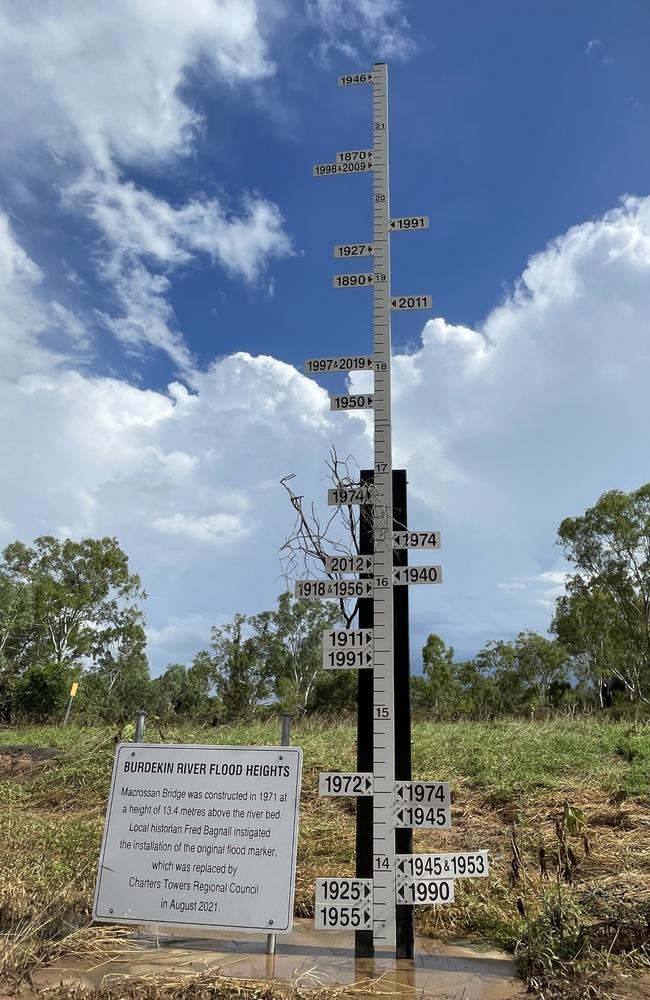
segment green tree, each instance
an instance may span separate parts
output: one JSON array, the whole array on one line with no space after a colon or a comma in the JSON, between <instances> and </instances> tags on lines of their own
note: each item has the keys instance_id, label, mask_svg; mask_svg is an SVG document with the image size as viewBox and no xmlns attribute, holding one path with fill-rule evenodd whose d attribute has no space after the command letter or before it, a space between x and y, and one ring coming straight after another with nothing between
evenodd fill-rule
<instances>
[{"instance_id":1,"label":"green tree","mask_svg":"<svg viewBox=\"0 0 650 1000\"><path fill-rule=\"evenodd\" d=\"M328 716L339 716L354 712L357 704L357 670L351 670L337 669L335 670L321 670L316 677L309 698L307 709L310 714L318 714Z\"/></svg>"},{"instance_id":2,"label":"green tree","mask_svg":"<svg viewBox=\"0 0 650 1000\"><path fill-rule=\"evenodd\" d=\"M471 717L480 719L491 718L503 711L502 700L494 674L490 673L490 669L484 670L485 662L482 658L477 658L462 662L457 665L457 677L462 690L462 703L464 712Z\"/></svg>"},{"instance_id":3,"label":"green tree","mask_svg":"<svg viewBox=\"0 0 650 1000\"><path fill-rule=\"evenodd\" d=\"M207 651L203 651L196 655L190 669L180 664L170 664L162 675L152 680L151 684L152 698L152 712L164 719L178 718L198 720L204 720L213 710L213 677L215 670L213 659Z\"/></svg>"},{"instance_id":4,"label":"green tree","mask_svg":"<svg viewBox=\"0 0 650 1000\"><path fill-rule=\"evenodd\" d=\"M133 608L124 609L114 627L104 629L97 639L97 644L90 647L94 657L94 666L92 672L103 680L106 693L106 721L116 721L131 718L146 705L150 688L149 668L146 653L146 638L142 613Z\"/></svg>"},{"instance_id":5,"label":"green tree","mask_svg":"<svg viewBox=\"0 0 650 1000\"><path fill-rule=\"evenodd\" d=\"M425 685L415 687L415 702L420 701L420 707L432 709L437 716L448 715L458 710L462 702L462 690L455 672L453 647L447 647L442 638L434 633L430 633L422 650L423 670Z\"/></svg>"},{"instance_id":6,"label":"green tree","mask_svg":"<svg viewBox=\"0 0 650 1000\"><path fill-rule=\"evenodd\" d=\"M237 614L231 623L212 629L211 653L200 653L203 665L210 661L210 678L216 690L225 719L245 719L271 694L273 683L268 646L261 638L260 631L264 626L259 615L251 624L245 615Z\"/></svg>"},{"instance_id":7,"label":"green tree","mask_svg":"<svg viewBox=\"0 0 650 1000\"><path fill-rule=\"evenodd\" d=\"M129 571L128 559L115 538L72 540L61 541L50 536L40 536L31 547L17 541L4 548L0 573L13 584L29 588L31 594L32 618L29 643L32 662L46 661L61 665L75 662L83 657L96 656L103 643L113 641L116 629L128 627L128 616L136 600L144 596L139 577Z\"/></svg>"},{"instance_id":8,"label":"green tree","mask_svg":"<svg viewBox=\"0 0 650 1000\"><path fill-rule=\"evenodd\" d=\"M520 632L513 644L515 666L529 691L533 693L534 700L543 706L551 707L561 700L562 694L568 685L568 673L571 662L570 653L559 641L547 638L533 631Z\"/></svg>"},{"instance_id":9,"label":"green tree","mask_svg":"<svg viewBox=\"0 0 650 1000\"><path fill-rule=\"evenodd\" d=\"M8 670L4 668L0 664L0 725L6 726L11 724L13 720L15 693L17 681L17 677Z\"/></svg>"},{"instance_id":10,"label":"green tree","mask_svg":"<svg viewBox=\"0 0 650 1000\"><path fill-rule=\"evenodd\" d=\"M117 720L114 714L114 704L111 698L106 677L95 672L88 672L77 678L79 682L79 689L71 710L71 720L76 721L82 720L87 724L110 723Z\"/></svg>"},{"instance_id":11,"label":"green tree","mask_svg":"<svg viewBox=\"0 0 650 1000\"><path fill-rule=\"evenodd\" d=\"M645 485L629 493L615 490L605 493L581 516L563 520L557 534L565 556L575 569L568 582L568 594L575 599L560 606L558 623L572 611L581 615L582 625L562 626L571 636L571 641L577 655L585 654L594 665L594 642L584 634L585 622L588 629L594 615L585 613L584 595L605 595L601 605L607 613L607 641L610 653L615 652L614 672L632 698L650 699L650 483ZM579 639L581 628L584 635Z\"/></svg>"},{"instance_id":12,"label":"green tree","mask_svg":"<svg viewBox=\"0 0 650 1000\"><path fill-rule=\"evenodd\" d=\"M202 653L198 653L194 658L188 670L182 712L187 717L205 717L212 714L216 704L216 688L209 658Z\"/></svg>"},{"instance_id":13,"label":"green tree","mask_svg":"<svg viewBox=\"0 0 650 1000\"><path fill-rule=\"evenodd\" d=\"M31 587L27 584L14 579L0 567L0 671L5 670L18 675L24 662L33 638L33 595Z\"/></svg>"},{"instance_id":14,"label":"green tree","mask_svg":"<svg viewBox=\"0 0 650 1000\"><path fill-rule=\"evenodd\" d=\"M477 689L485 701L492 699L492 710L498 714L520 712L526 709L530 701L530 692L526 679L519 670L513 643L498 640L489 642L475 655L473 662L476 673L474 679ZM487 687L478 683L479 678L487 683Z\"/></svg>"},{"instance_id":15,"label":"green tree","mask_svg":"<svg viewBox=\"0 0 650 1000\"><path fill-rule=\"evenodd\" d=\"M567 593L557 598L554 618L551 627L560 641L572 654L575 674L587 688L593 699L603 707L605 701L609 699L613 678L630 693L629 687L620 680L621 674L625 673L627 663L635 658L635 650L630 651L626 630L620 628L620 615L611 595L594 587L588 588L579 580L571 580L567 587Z\"/></svg>"},{"instance_id":16,"label":"green tree","mask_svg":"<svg viewBox=\"0 0 650 1000\"><path fill-rule=\"evenodd\" d=\"M187 669L183 664L173 663L168 665L162 674L152 679L151 684L150 712L161 719L168 720L184 714L185 691L187 683Z\"/></svg>"},{"instance_id":17,"label":"green tree","mask_svg":"<svg viewBox=\"0 0 650 1000\"><path fill-rule=\"evenodd\" d=\"M44 722L63 714L67 700L72 671L56 663L29 666L15 683L13 708L17 717L29 722Z\"/></svg>"},{"instance_id":18,"label":"green tree","mask_svg":"<svg viewBox=\"0 0 650 1000\"><path fill-rule=\"evenodd\" d=\"M532 631L523 631L512 641L494 641L487 643L459 673L459 679L465 690L467 704L482 714L499 714L520 713L538 706L551 707L559 703L569 686L568 673L571 662L570 654L559 641L548 639Z\"/></svg>"},{"instance_id":19,"label":"green tree","mask_svg":"<svg viewBox=\"0 0 650 1000\"><path fill-rule=\"evenodd\" d=\"M334 603L297 600L287 592L279 596L277 609L251 620L261 647L267 651L269 667L274 677L275 690L282 708L294 714L302 714L307 708L318 677L322 674L322 633L342 621L341 611Z\"/></svg>"}]
</instances>

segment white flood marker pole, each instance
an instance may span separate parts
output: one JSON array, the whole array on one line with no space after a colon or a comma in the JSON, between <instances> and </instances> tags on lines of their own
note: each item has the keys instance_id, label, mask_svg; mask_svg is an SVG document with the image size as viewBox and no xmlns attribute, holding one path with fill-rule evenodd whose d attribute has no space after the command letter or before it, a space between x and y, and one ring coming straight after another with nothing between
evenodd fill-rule
<instances>
[{"instance_id":1,"label":"white flood marker pole","mask_svg":"<svg viewBox=\"0 0 650 1000\"><path fill-rule=\"evenodd\" d=\"M315 373L373 370L374 382L373 394L330 396L331 410L371 410L374 434L372 480L328 490L328 506L362 505L369 513L372 538L371 562L361 566L335 554L328 558L325 572L339 574L337 579L296 581L296 596L303 599L372 598L372 628L352 630L344 643L330 633L323 649L325 669L372 667L372 698L367 698L372 716L372 794L372 825L372 844L365 811L358 827L357 850L361 852L364 879L372 873L372 893L364 896L363 905L337 905L333 897L323 894L316 924L323 929L352 928L359 931L372 930L372 949L397 950L402 957L412 957L412 923L404 918L405 891L396 901L396 830L418 825L440 826L448 821L448 811L437 805L433 811L409 803L402 780L399 818L396 797L394 585L440 581L440 567L429 566L414 575L393 567L393 551L412 547L437 548L440 544L434 532L406 533L394 538L393 482L391 420L391 311L430 308L431 296L416 294L398 297L391 294L389 239L390 231L429 228L428 216L390 219L387 64L377 62L371 71L339 76L340 86L363 84L372 86L373 149L338 153L336 163L314 165L314 176L371 171L373 212L371 240L335 246L334 257L371 257L372 271L334 275L333 286L340 289L371 288L373 307L373 356L314 358L305 362L305 371ZM364 772L338 776L329 772L323 775L325 794L365 794L330 790L355 777L367 789L369 756L364 745ZM326 882L341 902L355 880L341 879ZM356 649L351 638L371 632L368 649ZM366 954L367 942L357 939L357 955ZM344 573L360 573L364 579L341 580ZM364 711L364 739L370 728ZM372 857L367 857L366 847L371 848Z\"/></svg>"},{"instance_id":2,"label":"white flood marker pole","mask_svg":"<svg viewBox=\"0 0 650 1000\"><path fill-rule=\"evenodd\" d=\"M391 423L391 312L430 309L432 300L428 294L395 295L391 293L389 232L428 229L428 216L390 218L387 64L376 62L372 71L339 76L339 85L371 84L373 97L373 149L337 153L337 163L314 166L316 176L372 170L373 182L373 224L371 242L336 245L334 257L372 256L373 270L333 277L335 288L371 287L373 306L373 355L308 359L304 369L310 373L373 370L373 393L330 396L331 410L371 409L374 428L374 455L372 480L363 472L361 482L328 490L328 506L363 505L371 527L365 521L363 547L372 533L372 553L327 555L324 563L329 579L297 580L295 593L300 599L372 598L372 630L367 606L360 607L360 629L325 631L323 645L323 668L372 668L372 698L364 683L363 716L360 704L358 773L323 772L318 785L320 795L359 797L358 807L372 795L372 838L366 810L357 812L357 876L316 880L316 927L323 930L354 929L357 933L355 955L368 957L378 948L394 950L397 957L413 958L413 927L411 906L452 904L456 877L487 875L487 857L485 851L432 855L415 855L403 831L418 828L446 830L451 826L450 790L447 782L411 781L409 702L400 686L395 696L395 630L399 638L399 676L408 678L407 610L396 587L443 582L440 565L408 565L403 555L393 566L393 553L411 549L440 549L440 532L406 528L406 473L397 473L395 492L400 513L394 512ZM372 715L372 762L370 756L370 710ZM355 580L343 579L344 574L360 574ZM398 608L397 626L394 619L394 603Z\"/></svg>"},{"instance_id":3,"label":"white flood marker pole","mask_svg":"<svg viewBox=\"0 0 650 1000\"><path fill-rule=\"evenodd\" d=\"M384 276L382 280L373 281L373 350L375 371L373 401L374 425L374 482L375 502L373 506L374 575L389 578L391 585L374 594L373 707L373 936L375 947L396 947L395 844L395 790L393 590L392 491L391 372L389 205L389 140L387 67L385 63L375 63L372 75L373 105L373 274Z\"/></svg>"},{"instance_id":4,"label":"white flood marker pole","mask_svg":"<svg viewBox=\"0 0 650 1000\"><path fill-rule=\"evenodd\" d=\"M292 718L290 713L283 712L281 718L281 738L280 745L288 747L290 745L291 729L291 722ZM272 933L267 935L266 942L266 956L275 956L276 953L277 939L275 934Z\"/></svg>"}]
</instances>

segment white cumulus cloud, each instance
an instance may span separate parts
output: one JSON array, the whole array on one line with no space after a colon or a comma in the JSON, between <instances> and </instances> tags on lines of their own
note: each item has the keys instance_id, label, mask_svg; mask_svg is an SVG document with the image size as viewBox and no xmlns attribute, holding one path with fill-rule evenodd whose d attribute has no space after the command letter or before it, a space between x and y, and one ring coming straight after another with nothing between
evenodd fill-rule
<instances>
[{"instance_id":1,"label":"white cumulus cloud","mask_svg":"<svg viewBox=\"0 0 650 1000\"><path fill-rule=\"evenodd\" d=\"M190 368L193 361L182 331L178 328L169 300L173 271L203 256L230 276L257 283L270 261L292 251L278 207L260 195L240 192L234 205L198 192L177 206L126 178L128 168L159 170L162 165L194 153L204 125L201 110L188 101L189 85L193 81L196 100L211 87L229 88L253 83L273 73L256 0L116 0L112 3L77 4L71 0L27 0L19 5L0 0L0 89L12 98L0 106L0 159L8 188L24 189L34 175L50 183L54 157L57 189L67 207L95 229L92 258L113 302L98 318L135 354L150 346L166 352L180 371ZM71 309L58 320L71 334L80 324Z\"/></svg>"},{"instance_id":2,"label":"white cumulus cloud","mask_svg":"<svg viewBox=\"0 0 650 1000\"><path fill-rule=\"evenodd\" d=\"M250 533L252 529L250 524L245 524L241 516L223 513L209 514L201 516L193 515L187 515L177 512L171 516L155 518L152 522L152 526L161 533L178 536L197 543L206 543L211 545L220 546L231 544L240 540Z\"/></svg>"},{"instance_id":3,"label":"white cumulus cloud","mask_svg":"<svg viewBox=\"0 0 650 1000\"><path fill-rule=\"evenodd\" d=\"M274 70L261 35L256 0L116 0L83 4L70 0L23 0L18 4L4 0L0 7L0 89L13 99L2 102L0 150L47 146L60 158L82 158L104 169L116 162L123 164L151 163L190 153L202 120L200 112L189 106L181 94L191 68L200 63L203 75L229 85L258 80Z\"/></svg>"},{"instance_id":4,"label":"white cumulus cloud","mask_svg":"<svg viewBox=\"0 0 650 1000\"><path fill-rule=\"evenodd\" d=\"M173 271L202 255L216 262L229 274L251 283L258 280L271 259L291 254L291 240L284 230L282 217L276 205L258 196L244 195L241 213L227 212L217 198L196 197L177 207L130 182L122 180L114 170L107 173L89 169L64 192L67 205L95 223L99 234L97 261L100 274L112 291L115 303L114 312L100 314L103 323L131 352L139 353L148 345L166 352L180 371L192 368L192 355L177 324L168 299Z\"/></svg>"},{"instance_id":5,"label":"white cumulus cloud","mask_svg":"<svg viewBox=\"0 0 650 1000\"><path fill-rule=\"evenodd\" d=\"M43 275L41 270L25 251L18 241L7 214L0 209L0 371L6 379L35 371L48 370L63 361L82 361L87 344L87 332L75 315L63 305L42 292Z\"/></svg>"},{"instance_id":6,"label":"white cumulus cloud","mask_svg":"<svg viewBox=\"0 0 650 1000\"><path fill-rule=\"evenodd\" d=\"M413 658L428 631L437 631L466 654L489 638L547 626L565 569L554 537L562 517L584 511L605 489L632 489L648 479L647 455L650 286L650 199L629 198L604 216L571 229L531 259L514 291L475 330L434 319L425 325L418 348L393 360L396 464L409 470L411 527L442 531L444 586L413 588ZM297 492L325 507L325 458L331 443L366 467L372 459L365 422L328 411L327 391L279 359L237 352L161 392L77 371L49 340L51 304L42 297L42 274L20 246L5 218L0 233L0 346L16 362L23 344L22 364L1 371L0 426L12 429L0 437L0 535L3 543L44 533L118 536L148 589L152 663L159 670L168 659L188 658L208 640L207 624L271 606L283 587L277 553L293 522L279 477L295 471Z\"/></svg>"},{"instance_id":7,"label":"white cumulus cloud","mask_svg":"<svg viewBox=\"0 0 650 1000\"><path fill-rule=\"evenodd\" d=\"M414 53L416 47L405 12L405 4L400 0L307 0L307 11L310 18L320 29L323 35L319 48L321 58L326 59L330 50L335 49L352 58L358 58L360 51L370 52L387 59L405 60Z\"/></svg>"}]
</instances>

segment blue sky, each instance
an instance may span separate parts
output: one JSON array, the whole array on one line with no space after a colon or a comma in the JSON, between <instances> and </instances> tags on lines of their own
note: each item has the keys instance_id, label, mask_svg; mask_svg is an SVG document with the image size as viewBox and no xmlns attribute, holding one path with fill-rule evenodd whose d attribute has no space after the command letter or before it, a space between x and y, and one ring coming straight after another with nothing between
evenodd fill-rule
<instances>
[{"instance_id":1,"label":"blue sky","mask_svg":"<svg viewBox=\"0 0 650 1000\"><path fill-rule=\"evenodd\" d=\"M648 5L641 2L419 3L396 0L130 0L80 9L72 0L0 2L0 72L11 99L0 113L0 359L3 390L0 544L44 534L117 534L146 583L152 666L188 659L208 641L210 625L271 606L282 587L277 551L292 523L278 479L294 471L304 495L323 500L326 452L332 443L367 466L371 452L366 421L328 413L326 392L300 374L304 357L370 350L370 294L332 289L332 245L370 237L370 180L366 177L312 179L311 164L331 160L337 150L370 146L370 90L336 87L336 74L389 61L392 215L429 214L430 230L392 239L393 292L433 295L431 318L417 313L394 317L396 458L410 472L412 524L443 530L446 585L413 595L413 656L433 629L467 656L489 639L548 625L566 567L553 540L561 517L584 510L606 488L632 489L647 480L647 320L650 298Z\"/></svg>"}]
</instances>

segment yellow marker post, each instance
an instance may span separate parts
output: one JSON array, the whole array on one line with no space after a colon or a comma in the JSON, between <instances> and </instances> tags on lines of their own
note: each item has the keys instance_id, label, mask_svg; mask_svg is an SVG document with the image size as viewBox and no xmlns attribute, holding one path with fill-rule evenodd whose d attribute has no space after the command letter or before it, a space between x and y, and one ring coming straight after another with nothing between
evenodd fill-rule
<instances>
[{"instance_id":1,"label":"yellow marker post","mask_svg":"<svg viewBox=\"0 0 650 1000\"><path fill-rule=\"evenodd\" d=\"M79 686L79 682L76 681L72 683L69 695L69 700L65 715L63 722L63 725L66 725L68 721L74 697L76 696Z\"/></svg>"}]
</instances>

